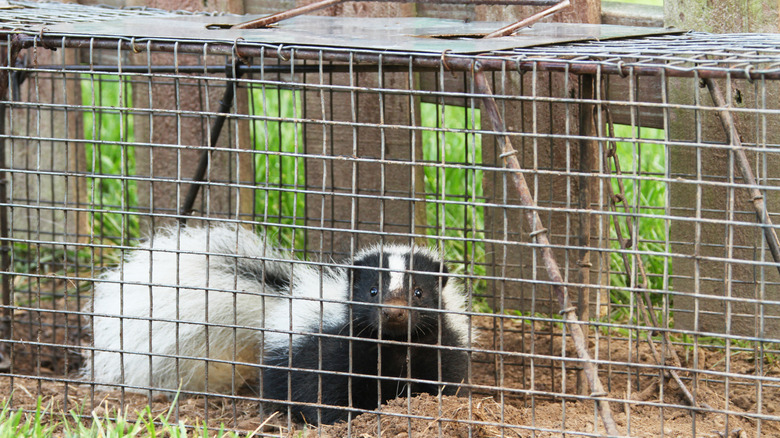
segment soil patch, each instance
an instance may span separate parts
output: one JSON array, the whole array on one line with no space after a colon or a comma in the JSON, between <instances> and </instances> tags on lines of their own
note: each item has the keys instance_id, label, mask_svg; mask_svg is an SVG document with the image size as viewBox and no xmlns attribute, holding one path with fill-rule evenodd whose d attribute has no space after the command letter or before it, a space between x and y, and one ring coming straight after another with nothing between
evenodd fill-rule
<instances>
[{"instance_id":1,"label":"soil patch","mask_svg":"<svg viewBox=\"0 0 780 438\"><path fill-rule=\"evenodd\" d=\"M574 433L604 433L589 396L578 396L578 363L570 338L563 338L561 325L536 321L506 320L498 323L487 315L475 320L482 333L479 347L483 352L473 354L472 377L477 387L469 397L439 397L427 395L392 400L378 413L361 414L350 422L317 428L291 423L282 415L276 415L264 428L264 433L285 436L295 433L311 436L405 437L410 436L514 436L557 437ZM660 374L647 343L602 335L597 340L589 329L591 353L598 347L600 378L607 389L618 430L636 437L725 437L780 436L780 366L777 361L756 362L752 351L738 351L727 357L723 348L699 348L694 359L692 349L677 345L674 351L681 366L679 374L696 398L699 407L691 410L674 380ZM87 414L114 416L125 411L131 419L148 405L153 415L171 411L171 420L194 424L205 422L212 428L223 426L239 431L252 432L264 423L252 388L245 388L235 397L183 397L172 410L168 397L115 391L103 392L79 383L77 369L81 362L78 346L89 345L88 331L74 312L18 310L15 314L13 369L0 376L0 394L13 394L12 407L34 410L39 396L57 412L73 410ZM78 306L62 299L49 301L52 308L75 311Z\"/></svg>"}]
</instances>

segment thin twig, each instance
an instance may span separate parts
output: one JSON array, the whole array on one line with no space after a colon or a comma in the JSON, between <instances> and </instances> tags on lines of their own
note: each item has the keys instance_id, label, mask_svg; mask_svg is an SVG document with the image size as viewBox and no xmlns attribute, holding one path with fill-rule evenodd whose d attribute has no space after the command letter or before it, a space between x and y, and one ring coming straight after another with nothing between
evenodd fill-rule
<instances>
[{"instance_id":1,"label":"thin twig","mask_svg":"<svg viewBox=\"0 0 780 438\"><path fill-rule=\"evenodd\" d=\"M323 0L287 10L245 22L237 24L231 27L233 29L251 29L264 28L283 20L336 5L337 4L345 2L347 0Z\"/></svg>"},{"instance_id":2,"label":"thin twig","mask_svg":"<svg viewBox=\"0 0 780 438\"><path fill-rule=\"evenodd\" d=\"M583 368L591 389L591 395L594 399L608 435L615 436L619 434L610 409L608 401L604 399L607 394L599 379L597 369L588 351L584 335L580 323L575 314L576 308L572 307L558 266L551 249L547 233L536 210L536 205L523 175L521 166L516 156L517 152L513 147L509 136L505 134L505 127L491 89L483 72L476 68L474 77L476 86L482 96L484 113L495 131L504 133L496 136L497 141L502 151L501 155L504 159L506 167L514 171L511 175L520 198L521 204L526 207L525 212L526 218L532 230L531 234L535 239L540 249L547 273L557 297L561 309L560 313L567 324L579 358L583 361Z\"/></svg>"},{"instance_id":3,"label":"thin twig","mask_svg":"<svg viewBox=\"0 0 780 438\"><path fill-rule=\"evenodd\" d=\"M270 421L276 417L279 413L278 411L275 411L262 422L254 431L250 433L247 437L253 437L257 434L259 436L261 431Z\"/></svg>"},{"instance_id":4,"label":"thin twig","mask_svg":"<svg viewBox=\"0 0 780 438\"><path fill-rule=\"evenodd\" d=\"M639 275L639 287L642 291L637 302L640 310L640 314L648 326L658 328L654 316L655 312L648 289L649 284L644 263L638 253L634 257ZM617 203L623 203L623 211L629 214L625 190L622 179L618 177L617 182L620 193L616 196L610 183L606 185L610 208L613 212L617 212ZM613 140L605 152L605 160L604 167L609 177L612 173L611 164L614 164L616 175L623 175L617 155L617 146ZM628 276L630 263L627 254L621 250L627 248L633 239L623 237L622 229L618 223L618 216L614 216L614 224L617 240L621 249L620 254L623 260L626 276ZM667 375L672 377L678 385L690 406L697 406L694 397L682 380L676 370L669 370ZM668 332L664 331L661 334L664 345L666 356L671 358L674 366L678 368L682 367L678 357L671 347L671 343ZM652 331L648 331L645 336L656 364L664 366L665 362L656 348L652 335ZM606 115L608 133L610 138L615 138L613 122L609 108L605 106L604 111ZM629 236L633 236L633 227L627 218L624 223L627 229ZM611 157L613 163L609 162Z\"/></svg>"},{"instance_id":5,"label":"thin twig","mask_svg":"<svg viewBox=\"0 0 780 438\"><path fill-rule=\"evenodd\" d=\"M483 37L484 39L507 36L510 35L517 30L523 27L527 27L548 16L558 12L570 6L570 0L563 0L563 1L551 7L529 17L495 31Z\"/></svg>"}]
</instances>

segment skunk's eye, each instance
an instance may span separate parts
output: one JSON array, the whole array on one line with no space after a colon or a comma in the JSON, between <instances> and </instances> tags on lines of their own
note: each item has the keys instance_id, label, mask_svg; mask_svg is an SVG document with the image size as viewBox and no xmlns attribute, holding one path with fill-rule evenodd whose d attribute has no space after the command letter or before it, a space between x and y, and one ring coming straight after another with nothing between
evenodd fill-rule
<instances>
[{"instance_id":1,"label":"skunk's eye","mask_svg":"<svg viewBox=\"0 0 780 438\"><path fill-rule=\"evenodd\" d=\"M422 289L418 288L417 287L414 291L414 296L417 298L421 298L423 293Z\"/></svg>"},{"instance_id":2,"label":"skunk's eye","mask_svg":"<svg viewBox=\"0 0 780 438\"><path fill-rule=\"evenodd\" d=\"M376 287L372 287L370 290L371 297L372 296L376 296L378 293L378 288Z\"/></svg>"}]
</instances>

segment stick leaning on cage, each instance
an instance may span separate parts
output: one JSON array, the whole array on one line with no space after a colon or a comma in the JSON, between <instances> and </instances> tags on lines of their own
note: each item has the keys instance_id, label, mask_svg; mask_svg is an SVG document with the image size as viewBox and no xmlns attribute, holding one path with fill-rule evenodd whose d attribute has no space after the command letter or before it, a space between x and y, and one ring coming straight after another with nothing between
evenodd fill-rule
<instances>
[{"instance_id":1,"label":"stick leaning on cage","mask_svg":"<svg viewBox=\"0 0 780 438\"><path fill-rule=\"evenodd\" d=\"M704 81L715 104L718 108L718 114L728 140L736 159L740 172L746 183L757 218L762 226L768 247L775 263L780 264L780 242L768 211L764 197L757 188L757 184L738 132L734 118L725 101L718 85L712 78L705 78ZM777 266L778 272L780 272L780 265Z\"/></svg>"},{"instance_id":2,"label":"stick leaning on cage","mask_svg":"<svg viewBox=\"0 0 780 438\"><path fill-rule=\"evenodd\" d=\"M667 326L661 333L661 337L664 347L663 354L656 349L651 330L645 332L647 342L656 364L664 366L666 357L672 361L672 366L664 374L674 379L690 406L700 406L711 409L709 405L701 401L697 402L678 372L683 367L672 345ZM643 292L637 292L638 297L637 301L641 316L649 327L658 328L658 324L654 318L655 310L649 292L649 285L646 271L643 260L638 254L634 253L631 258L635 261L640 280L638 287ZM622 178L615 178L620 193L615 194L611 184L605 184L609 207L613 212L618 213L618 204L622 203L624 213L629 214L625 189ZM630 272L630 266L629 257L623 249L629 248L632 239L624 237L619 221L621 216L614 217L614 229L619 245L621 258L623 262L627 284L632 284L629 280ZM608 146L604 153L604 168L608 176L612 176L612 165L616 175L622 175L621 167L617 152L617 143L613 140L608 142ZM609 138L616 139L610 107L605 104L602 110L606 116ZM629 236L634 236L633 226L627 216L622 216L623 224L626 228ZM604 95L604 101L608 100Z\"/></svg>"},{"instance_id":3,"label":"stick leaning on cage","mask_svg":"<svg viewBox=\"0 0 780 438\"><path fill-rule=\"evenodd\" d=\"M506 135L503 121L489 84L478 63L474 67L474 78L477 89L482 96L483 109L494 130L499 133L496 138L502 152L500 157L504 159L507 168L512 169L511 175L523 206L531 208L526 209L526 218L532 230L530 234L539 244L546 270L551 282L561 308L560 312L568 326L579 358L583 360L583 367L599 412L607 432L611 436L619 435L608 401L603 398L607 394L599 379L596 367L588 351L585 339L580 323L575 314L576 307L571 306L567 291L563 284L563 279L547 238L547 230L542 226L541 219L535 209L536 204L531 194L522 172L522 168L516 156L517 152L512 146L510 138Z\"/></svg>"}]
</instances>

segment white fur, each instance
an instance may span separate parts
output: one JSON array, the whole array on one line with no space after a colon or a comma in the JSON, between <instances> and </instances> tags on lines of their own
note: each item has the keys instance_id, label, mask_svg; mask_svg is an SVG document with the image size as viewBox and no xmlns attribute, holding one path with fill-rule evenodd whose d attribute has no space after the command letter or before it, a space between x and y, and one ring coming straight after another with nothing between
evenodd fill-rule
<instances>
[{"instance_id":1,"label":"white fur","mask_svg":"<svg viewBox=\"0 0 780 438\"><path fill-rule=\"evenodd\" d=\"M297 289L292 296L303 298L320 298L320 277L318 269L302 265L293 265L292 259L266 246L262 238L240 227L218 226L209 228L172 228L159 231L150 241L129 254L121 265L101 276L95 288L93 303L95 316L93 320L94 364L88 359L84 377L100 384L123 384L131 387L151 387L172 390L230 392L235 374L237 387L257 374L250 366L208 361L208 387L206 387L206 359L258 364L263 337L261 329L303 331L320 317L320 302L290 298L289 292L264 287L260 279L237 275L228 268L235 264L235 256L253 259L268 272L287 277L292 273ZM264 339L266 349L284 346L289 338L287 334L267 332ZM342 306L325 303L323 319L327 320L341 317ZM337 290L330 275L322 276L323 291ZM250 328L217 327L228 325Z\"/></svg>"},{"instance_id":2,"label":"white fur","mask_svg":"<svg viewBox=\"0 0 780 438\"><path fill-rule=\"evenodd\" d=\"M474 328L470 325L468 315L461 313L449 313L452 312L466 312L466 304L462 284L454 278L450 278L447 284L441 292L441 296L443 307L448 313L444 313L444 317L447 321L449 326L455 331L458 336L460 346L466 347L470 347L477 334Z\"/></svg>"},{"instance_id":3,"label":"white fur","mask_svg":"<svg viewBox=\"0 0 780 438\"><path fill-rule=\"evenodd\" d=\"M281 348L288 348L291 342L295 343L303 340L303 336L295 336L291 333L303 334L319 332L320 321L326 326L333 321L342 321L348 313L348 308L344 303L348 298L348 282L345 272L341 270L320 269L319 266L299 264L292 269L292 296L283 298L276 303L273 309L267 311L267 329L276 330L265 332L263 346L265 351Z\"/></svg>"},{"instance_id":4,"label":"white fur","mask_svg":"<svg viewBox=\"0 0 780 438\"><path fill-rule=\"evenodd\" d=\"M397 253L390 253L388 257L388 265L390 272L390 278L389 287L390 291L400 290L404 286L403 282L405 275L404 271L409 268L405 264L403 256Z\"/></svg>"}]
</instances>

